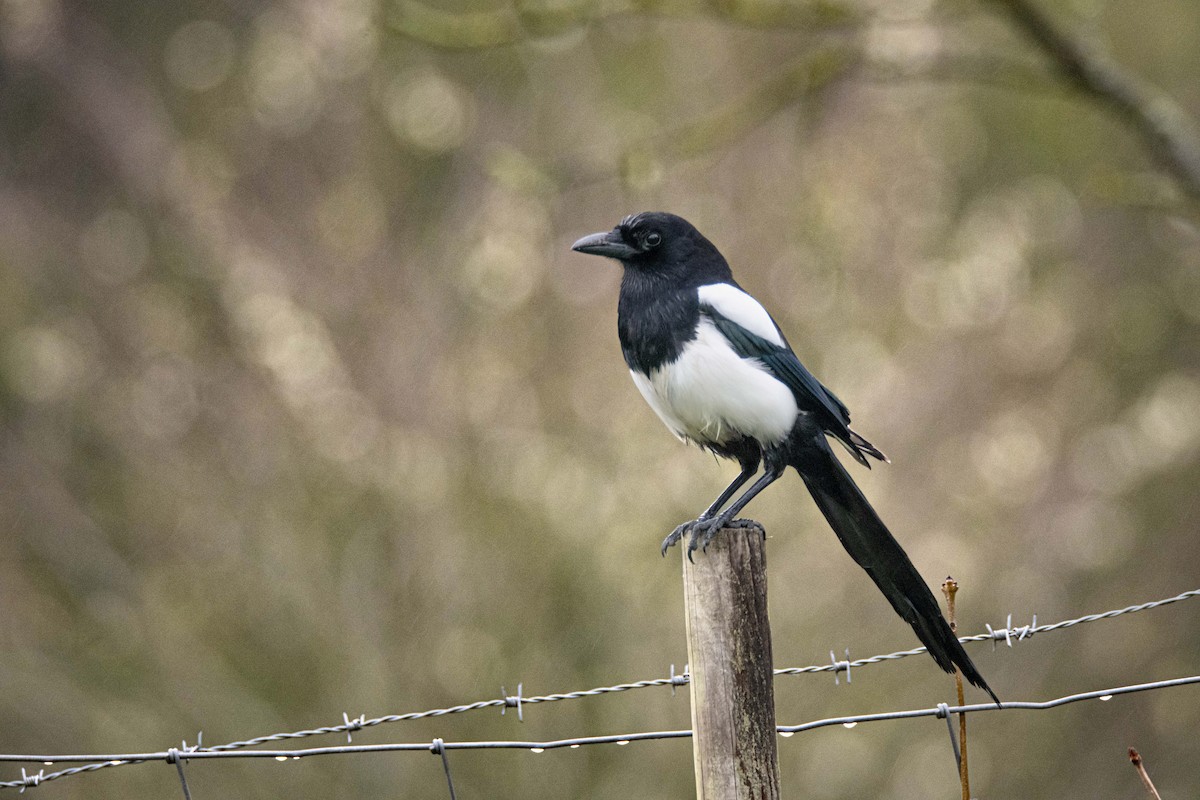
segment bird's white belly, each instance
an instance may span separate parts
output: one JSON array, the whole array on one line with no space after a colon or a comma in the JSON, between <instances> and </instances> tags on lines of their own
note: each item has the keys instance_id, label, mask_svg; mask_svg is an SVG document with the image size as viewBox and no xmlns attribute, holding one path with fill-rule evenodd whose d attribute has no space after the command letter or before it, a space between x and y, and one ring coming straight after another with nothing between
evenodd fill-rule
<instances>
[{"instance_id":1,"label":"bird's white belly","mask_svg":"<svg viewBox=\"0 0 1200 800\"><path fill-rule=\"evenodd\" d=\"M758 362L742 358L733 351L724 337L708 319L702 318L696 338L689 342L676 360L646 374L631 369L632 377L642 395L667 426L680 437L704 444L725 442L738 436L749 436L764 444L776 443L786 437L795 423L798 407L790 389L774 377Z\"/></svg>"}]
</instances>

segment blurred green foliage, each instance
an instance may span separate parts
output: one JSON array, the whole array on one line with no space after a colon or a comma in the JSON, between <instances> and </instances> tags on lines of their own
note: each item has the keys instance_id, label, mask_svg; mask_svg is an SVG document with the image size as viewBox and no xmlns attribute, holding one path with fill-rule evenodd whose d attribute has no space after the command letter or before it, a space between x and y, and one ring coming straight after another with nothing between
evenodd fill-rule
<instances>
[{"instance_id":1,"label":"blurred green foliage","mask_svg":"<svg viewBox=\"0 0 1200 800\"><path fill-rule=\"evenodd\" d=\"M499 696L501 684L539 694L662 675L686 661L677 563L656 555L661 536L709 502L732 471L672 441L630 385L613 335L618 268L569 253L569 242L635 211L658 207L687 215L727 253L742 284L766 300L804 359L852 407L857 424L895 463L857 476L929 580L959 579L961 628L1073 616L1195 589L1200 468L1200 238L1194 209L1121 120L1065 88L1005 17L970 2L488 3L484 2L98 3L4 0L0 23L0 752L111 752L244 737ZM1196 796L1200 702L1181 688L1037 715L988 715L973 722L970 759L977 794L993 798L1136 795L1124 748L1138 746L1164 796ZM847 646L856 657L914 645L909 634L843 553L793 477L752 506L768 529L776 664L812 664ZM1200 652L1196 610L1185 605L974 654L1002 698L1029 699L1195 673ZM781 742L784 792L821 798L953 796L958 784L940 721L817 731ZM684 741L545 753L451 753L459 797L691 797L690 746ZM1069 25L1098 38L1122 66L1192 111L1200 110L1200 11L1186 1L1047 3ZM441 796L445 783L436 760L399 754L288 763L192 763L188 775L195 797ZM360 732L354 741L562 737L689 726L686 693L652 691L527 709L524 722L484 712ZM926 660L907 659L832 690L825 675L779 680L780 721L931 705L952 698L952 684ZM35 790L59 797L168 795L179 790L171 768L113 769Z\"/></svg>"}]
</instances>

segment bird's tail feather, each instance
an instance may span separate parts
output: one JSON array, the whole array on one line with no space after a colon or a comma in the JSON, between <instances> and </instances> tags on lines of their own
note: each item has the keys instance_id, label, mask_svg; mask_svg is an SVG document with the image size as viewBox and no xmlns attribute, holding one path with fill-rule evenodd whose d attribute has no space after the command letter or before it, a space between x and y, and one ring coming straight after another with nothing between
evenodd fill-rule
<instances>
[{"instance_id":1,"label":"bird's tail feather","mask_svg":"<svg viewBox=\"0 0 1200 800\"><path fill-rule=\"evenodd\" d=\"M880 450L860 434L852 429L846 428L849 431L851 443L861 452L863 452L885 463L890 463L890 459Z\"/></svg>"},{"instance_id":2,"label":"bird's tail feather","mask_svg":"<svg viewBox=\"0 0 1200 800\"><path fill-rule=\"evenodd\" d=\"M853 458L861 464L869 469L871 468L871 463L866 456L870 456L885 463L890 463L890 459L863 436L847 426L844 430L831 433L837 442L843 445Z\"/></svg>"},{"instance_id":3,"label":"bird's tail feather","mask_svg":"<svg viewBox=\"0 0 1200 800\"><path fill-rule=\"evenodd\" d=\"M899 615L909 623L936 662L947 672L953 672L956 664L970 683L985 691L999 704L998 699L979 672L947 623L935 598L905 552L889 531L831 450L822 435L809 440L793 462L818 506L849 554L871 577Z\"/></svg>"}]
</instances>

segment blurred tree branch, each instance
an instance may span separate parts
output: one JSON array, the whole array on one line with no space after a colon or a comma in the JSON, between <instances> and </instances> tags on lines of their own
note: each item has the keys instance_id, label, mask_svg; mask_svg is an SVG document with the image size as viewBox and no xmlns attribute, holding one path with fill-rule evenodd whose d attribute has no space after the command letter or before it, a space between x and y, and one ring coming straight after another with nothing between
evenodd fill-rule
<instances>
[{"instance_id":1,"label":"blurred tree branch","mask_svg":"<svg viewBox=\"0 0 1200 800\"><path fill-rule=\"evenodd\" d=\"M934 83L958 83L1024 93L1066 95L1067 89L1049 79L1044 67L1003 56L978 53L957 53L949 55L941 55L931 63L923 60L911 62L888 59L871 59L863 62L860 74L863 79L883 83L927 82Z\"/></svg>"},{"instance_id":2,"label":"blurred tree branch","mask_svg":"<svg viewBox=\"0 0 1200 800\"><path fill-rule=\"evenodd\" d=\"M732 143L784 109L825 89L838 79L847 75L860 61L858 48L847 46L827 46L811 51L799 62L775 77L766 81L743 99L730 105L718 113L658 136L646 145L632 148L626 153L626 160L635 156L638 150L650 148L669 158L688 159Z\"/></svg>"},{"instance_id":3,"label":"blurred tree branch","mask_svg":"<svg viewBox=\"0 0 1200 800\"><path fill-rule=\"evenodd\" d=\"M859 29L865 21L859 12L836 2L817 2L799 5L773 0L719 0L710 4L688 0L620 0L594 5L542 6L523 3L481 12L445 12L415 0L401 0L389 24L396 33L436 47L465 50L510 46L536 38L567 34L601 20L634 15L679 19L715 19L755 28L779 28L818 32ZM1068 87L1111 108L1142 141L1151 156L1173 179L1184 195L1194 202L1200 201L1200 134L1187 112L1165 93L1127 72L1090 39L1055 24L1047 13L1029 0L990 0L1009 15L1016 28L1047 58ZM621 159L625 176L654 164L655 159L687 159L732 143L790 104L818 89L861 59L854 46L843 44L825 48L722 112L627 147ZM1010 60L997 61L966 56L914 71L900 65L877 63L866 64L875 79L961 80L1020 91L1052 89L1038 68ZM602 179L588 167L559 165L559 179L570 186Z\"/></svg>"},{"instance_id":4,"label":"blurred tree branch","mask_svg":"<svg viewBox=\"0 0 1200 800\"><path fill-rule=\"evenodd\" d=\"M1175 179L1184 193L1193 201L1200 201L1200 140L1195 123L1178 103L1161 91L1127 73L1093 41L1060 28L1034 3L1027 0L990 0L1007 11L1019 30L1049 58L1065 80L1084 93L1111 107L1142 138L1151 154Z\"/></svg>"},{"instance_id":5,"label":"blurred tree branch","mask_svg":"<svg viewBox=\"0 0 1200 800\"><path fill-rule=\"evenodd\" d=\"M519 3L499 9L475 12L448 12L433 8L417 0L401 0L389 22L391 28L400 34L433 46L454 49L483 49L517 44L533 38L562 35L604 19L633 15L685 19L712 18L756 28L781 28L816 31L845 26L858 20L856 12L844 5L825 1L809 3L802 6L771 0L719 0L709 3L690 0L620 0L600 4L582 3L570 6L541 6Z\"/></svg>"},{"instance_id":6,"label":"blurred tree branch","mask_svg":"<svg viewBox=\"0 0 1200 800\"><path fill-rule=\"evenodd\" d=\"M859 47L850 45L827 45L810 51L798 63L763 83L746 96L710 116L658 133L625 147L620 157L621 175L627 183L637 183L638 173L651 172L665 163L686 160L717 150L736 141L781 111L827 88L839 79L848 76L862 60ZM561 164L555 171L562 184L573 186L596 182L612 176L611 169L600 170L584 165Z\"/></svg>"}]
</instances>

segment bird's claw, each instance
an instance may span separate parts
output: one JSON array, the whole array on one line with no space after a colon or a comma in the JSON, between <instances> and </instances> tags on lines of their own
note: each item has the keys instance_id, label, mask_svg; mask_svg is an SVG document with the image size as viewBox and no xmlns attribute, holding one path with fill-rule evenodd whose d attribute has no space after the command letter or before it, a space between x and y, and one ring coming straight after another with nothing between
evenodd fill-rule
<instances>
[{"instance_id":1,"label":"bird's claw","mask_svg":"<svg viewBox=\"0 0 1200 800\"><path fill-rule=\"evenodd\" d=\"M663 541L661 547L661 554L665 557L667 550L679 541L698 520L695 520L679 524Z\"/></svg>"},{"instance_id":2,"label":"bird's claw","mask_svg":"<svg viewBox=\"0 0 1200 800\"><path fill-rule=\"evenodd\" d=\"M693 554L698 549L705 553L708 545L716 535L724 526L719 519L712 519L697 522L691 529L687 553L688 560L693 562Z\"/></svg>"},{"instance_id":3,"label":"bird's claw","mask_svg":"<svg viewBox=\"0 0 1200 800\"><path fill-rule=\"evenodd\" d=\"M685 534L690 534L687 552L688 560L693 562L693 553L698 549L705 553L708 546L719 531L725 528L738 529L757 529L765 538L765 531L757 521L748 519L723 520L719 517L706 519L701 518L678 525L663 541L661 551L664 556L669 548L682 539Z\"/></svg>"}]
</instances>

